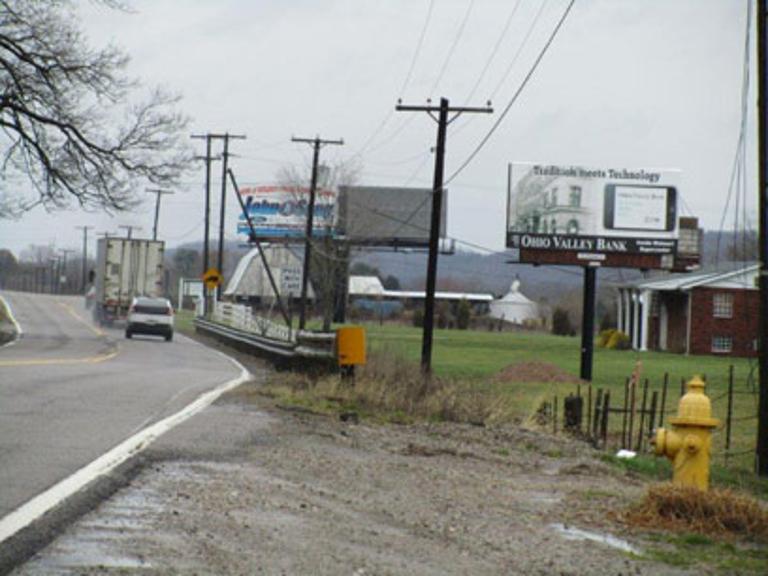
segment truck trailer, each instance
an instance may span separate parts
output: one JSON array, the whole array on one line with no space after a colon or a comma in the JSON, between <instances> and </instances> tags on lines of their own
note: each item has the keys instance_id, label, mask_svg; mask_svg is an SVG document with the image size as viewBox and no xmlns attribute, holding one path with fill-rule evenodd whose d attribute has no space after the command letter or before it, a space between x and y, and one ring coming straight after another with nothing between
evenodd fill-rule
<instances>
[{"instance_id":1,"label":"truck trailer","mask_svg":"<svg viewBox=\"0 0 768 576\"><path fill-rule=\"evenodd\" d=\"M126 317L133 298L141 296L155 298L164 296L164 242L146 239L104 238L97 242L97 259L94 282L94 316L99 323L107 324Z\"/></svg>"}]
</instances>

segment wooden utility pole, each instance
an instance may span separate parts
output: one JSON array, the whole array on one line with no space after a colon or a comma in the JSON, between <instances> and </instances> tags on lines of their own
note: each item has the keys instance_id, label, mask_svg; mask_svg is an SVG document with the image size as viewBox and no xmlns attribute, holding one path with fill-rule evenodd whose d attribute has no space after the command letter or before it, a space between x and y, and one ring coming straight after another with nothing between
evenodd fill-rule
<instances>
[{"instance_id":1,"label":"wooden utility pole","mask_svg":"<svg viewBox=\"0 0 768 576\"><path fill-rule=\"evenodd\" d=\"M313 139L291 137L292 142L301 142L310 144L314 149L310 189L310 195L306 222L305 245L300 302L299 319L299 329L304 330L306 322L306 301L310 270L311 247L313 228L314 211L317 181L317 174L320 148L326 144L337 145L344 145L343 139L335 140L324 140L317 136Z\"/></svg>"},{"instance_id":2,"label":"wooden utility pole","mask_svg":"<svg viewBox=\"0 0 768 576\"><path fill-rule=\"evenodd\" d=\"M765 102L768 97L766 82L767 66L766 54L768 50L766 34L767 0L760 0L757 4L757 44L758 60L757 64L758 86L757 96L758 100L758 179L759 201L759 255L760 261L759 292L759 382L758 427L756 457L756 472L762 476L768 476L768 133L768 107Z\"/></svg>"},{"instance_id":3,"label":"wooden utility pole","mask_svg":"<svg viewBox=\"0 0 768 576\"><path fill-rule=\"evenodd\" d=\"M432 195L432 206L430 230L428 263L424 315L421 364L422 372L426 375L431 374L431 363L434 321L434 309L439 243L440 226L442 210L445 151L445 147L447 135L447 126L463 113L490 113L494 110L490 107L474 108L466 107L450 107L448 99L441 98L439 106L428 105L424 106L403 105L399 103L396 107L396 111L411 111L426 112L438 123L437 140L435 154L435 164ZM454 114L452 118L448 117L450 113ZM438 116L433 116L436 111Z\"/></svg>"},{"instance_id":4,"label":"wooden utility pole","mask_svg":"<svg viewBox=\"0 0 768 576\"><path fill-rule=\"evenodd\" d=\"M147 189L146 192L156 194L155 213L154 219L153 234L153 240L157 240L160 209L161 197L163 195L170 195L174 193L170 190L158 189Z\"/></svg>"},{"instance_id":5,"label":"wooden utility pole","mask_svg":"<svg viewBox=\"0 0 768 576\"><path fill-rule=\"evenodd\" d=\"M129 225L119 225L118 228L126 229L127 232L126 237L128 239L132 239L132 233L134 229L139 230L143 229L142 228L137 226Z\"/></svg>"},{"instance_id":6,"label":"wooden utility pole","mask_svg":"<svg viewBox=\"0 0 768 576\"><path fill-rule=\"evenodd\" d=\"M91 226L78 226L75 228L83 230L83 245L82 254L81 287L81 291L85 294L85 289L87 282L87 258L88 236L88 230L94 228Z\"/></svg>"},{"instance_id":7,"label":"wooden utility pole","mask_svg":"<svg viewBox=\"0 0 768 576\"><path fill-rule=\"evenodd\" d=\"M224 237L225 219L226 197L227 180L229 149L229 139L238 139L242 140L247 137L244 135L235 135L227 133L220 135L213 135L214 138L220 138L224 139L222 158L221 204L220 209L219 238L217 265L218 272L223 278L224 256ZM220 286L217 292L217 300L221 300L222 291Z\"/></svg>"}]
</instances>

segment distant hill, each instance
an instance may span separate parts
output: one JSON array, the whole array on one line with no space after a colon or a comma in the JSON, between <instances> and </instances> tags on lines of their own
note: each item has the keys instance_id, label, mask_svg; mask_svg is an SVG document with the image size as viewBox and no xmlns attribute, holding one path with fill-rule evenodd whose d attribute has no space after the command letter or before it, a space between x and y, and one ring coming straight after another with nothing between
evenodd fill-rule
<instances>
[{"instance_id":1,"label":"distant hill","mask_svg":"<svg viewBox=\"0 0 768 576\"><path fill-rule=\"evenodd\" d=\"M510 264L506 253L483 254L478 252L457 250L454 255L440 255L438 265L438 285L441 289L472 292L487 292L499 296L505 293L514 279L520 279L522 292L539 301L546 300L554 304L564 296L581 288L583 279L582 271L576 267L556 266L537 267L530 265ZM390 275L397 277L404 289L424 289L427 258L426 252L365 251L356 253L353 257L353 262L361 262L379 269L383 278ZM598 284L604 288L642 278L642 272L630 269L601 269L598 273ZM250 248L239 242L226 242L225 275L231 274L239 259ZM718 239L718 232L706 231L703 237L703 265L710 266L714 265ZM734 233L724 232L720 239L720 265L727 266L735 261L728 256L734 253ZM170 259L177 248L184 248L202 251L202 242L180 245L168 250ZM218 247L213 241L211 247L212 253ZM737 247L744 245L739 238Z\"/></svg>"}]
</instances>

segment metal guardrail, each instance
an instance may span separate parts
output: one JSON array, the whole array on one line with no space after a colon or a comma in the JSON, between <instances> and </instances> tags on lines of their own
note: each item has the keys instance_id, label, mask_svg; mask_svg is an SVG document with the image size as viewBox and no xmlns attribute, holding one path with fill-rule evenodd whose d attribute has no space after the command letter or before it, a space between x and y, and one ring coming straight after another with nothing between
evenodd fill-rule
<instances>
[{"instance_id":1,"label":"metal guardrail","mask_svg":"<svg viewBox=\"0 0 768 576\"><path fill-rule=\"evenodd\" d=\"M278 340L266 337L254 332L248 331L220 322L197 318L193 321L197 330L206 333L226 342L252 349L256 352L264 353L282 361L298 360L331 361L335 358L335 334L323 333L316 333L303 331L297 332L295 341Z\"/></svg>"}]
</instances>

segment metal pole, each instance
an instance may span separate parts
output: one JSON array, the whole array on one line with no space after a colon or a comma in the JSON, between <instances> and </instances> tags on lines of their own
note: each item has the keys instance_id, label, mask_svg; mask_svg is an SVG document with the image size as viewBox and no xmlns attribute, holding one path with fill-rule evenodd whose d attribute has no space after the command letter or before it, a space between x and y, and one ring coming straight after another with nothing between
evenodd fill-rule
<instances>
[{"instance_id":1,"label":"metal pole","mask_svg":"<svg viewBox=\"0 0 768 576\"><path fill-rule=\"evenodd\" d=\"M757 40L758 62L757 66L758 84L758 138L759 220L759 248L760 264L759 287L760 300L759 305L759 377L760 383L756 461L756 470L759 476L768 476L768 144L767 123L768 109L766 105L766 74L768 74L766 56L766 18L768 14L766 7L766 0L757 3Z\"/></svg>"},{"instance_id":2,"label":"metal pole","mask_svg":"<svg viewBox=\"0 0 768 576\"><path fill-rule=\"evenodd\" d=\"M592 376L594 337L595 302L596 288L596 269L593 267L584 267L584 274L582 325L581 360L580 376L583 380L592 381Z\"/></svg>"}]
</instances>

